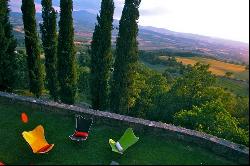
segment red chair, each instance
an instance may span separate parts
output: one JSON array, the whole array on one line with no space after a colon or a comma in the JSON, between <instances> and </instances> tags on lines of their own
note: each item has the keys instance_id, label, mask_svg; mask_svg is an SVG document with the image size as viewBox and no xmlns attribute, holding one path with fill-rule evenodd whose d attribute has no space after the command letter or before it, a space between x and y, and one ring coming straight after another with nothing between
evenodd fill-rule
<instances>
[{"instance_id":1,"label":"red chair","mask_svg":"<svg viewBox=\"0 0 250 166\"><path fill-rule=\"evenodd\" d=\"M79 115L77 115L76 118L76 126L74 134L70 135L69 138L74 141L83 141L87 140L87 137L88 139L90 129L93 122L93 121L92 117L91 119L86 119Z\"/></svg>"}]
</instances>

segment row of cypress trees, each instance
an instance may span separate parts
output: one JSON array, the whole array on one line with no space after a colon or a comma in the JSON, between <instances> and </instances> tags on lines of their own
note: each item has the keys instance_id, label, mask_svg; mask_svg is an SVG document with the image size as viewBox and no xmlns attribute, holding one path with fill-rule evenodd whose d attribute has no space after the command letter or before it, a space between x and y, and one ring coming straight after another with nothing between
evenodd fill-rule
<instances>
[{"instance_id":1,"label":"row of cypress trees","mask_svg":"<svg viewBox=\"0 0 250 166\"><path fill-rule=\"evenodd\" d=\"M138 30L137 20L139 19L139 13L138 9L141 0L126 0L120 21L116 47L114 69L113 74L111 69L113 64L111 41L112 37L114 6L113 0L102 0L100 15L97 16L97 22L93 35L93 39L91 45L91 86L92 104L94 109L106 110L110 108L112 112L123 113L127 113L130 107L132 96L138 58L138 44L137 40ZM48 88L52 97L56 102L59 98L63 102L69 104L74 104L77 89L76 84L76 60L74 42L74 33L72 13L73 8L73 4L72 0L60 0L60 6L61 10L60 14L59 29L59 35L57 38L57 29L56 22L57 14L52 5L52 0L42 0L42 13L43 21L40 25L42 37L42 43L45 55L46 76L48 81ZM43 79L41 69L40 49L38 35L36 25L34 0L22 0L22 9L25 35L25 44L28 57L28 62L30 89L31 92L38 97L41 96L43 87ZM1 47L4 46L0 51L0 58L6 56L9 61L5 61L1 59L1 67L8 66L12 58L14 58L14 51L16 46L16 42L11 33L11 27L8 17L9 12L8 7L8 0L1 1L0 15L1 20L0 25ZM4 78L2 72L5 70L1 68L0 79L0 89L7 89L11 87L11 82L8 86L4 84L8 78ZM12 70L8 69L8 72L13 73Z\"/></svg>"},{"instance_id":2,"label":"row of cypress trees","mask_svg":"<svg viewBox=\"0 0 250 166\"><path fill-rule=\"evenodd\" d=\"M119 30L116 47L115 58L114 71L112 74L112 79L110 78L111 74L110 73L112 65L111 42L111 36L113 17L114 8L114 4L113 0L102 0L100 16L97 16L97 26L96 24L91 47L91 87L92 105L94 109L106 110L106 109L110 108L112 112L126 114L131 106L131 102L134 90L134 84L136 71L136 67L138 60L138 41L137 43L138 27L137 21L139 18L139 10L138 10L141 0L125 0L125 4L119 24Z\"/></svg>"},{"instance_id":3,"label":"row of cypress trees","mask_svg":"<svg viewBox=\"0 0 250 166\"><path fill-rule=\"evenodd\" d=\"M56 22L57 14L52 5L52 0L41 0L42 8L42 15L43 21L40 25L41 32L42 36L42 43L45 55L46 77L48 81L48 88L50 92L51 97L56 101L60 98L63 103L72 104L75 102L76 88L76 61L74 45L74 34L72 12L73 8L73 4L72 0L61 0L60 3L61 13L60 11L59 31L59 35L57 38L57 26ZM40 53L35 15L36 11L35 10L34 0L22 0L22 7L23 19L25 35L25 42L26 50L28 57L28 64L30 83L30 91L38 97L41 96L43 87L43 79L41 69L41 64Z\"/></svg>"}]
</instances>

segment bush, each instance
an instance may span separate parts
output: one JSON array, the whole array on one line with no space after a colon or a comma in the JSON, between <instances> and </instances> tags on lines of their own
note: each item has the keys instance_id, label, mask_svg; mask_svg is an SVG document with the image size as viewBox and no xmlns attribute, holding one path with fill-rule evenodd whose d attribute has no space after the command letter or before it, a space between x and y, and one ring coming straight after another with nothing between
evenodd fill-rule
<instances>
[{"instance_id":1,"label":"bush","mask_svg":"<svg viewBox=\"0 0 250 166\"><path fill-rule=\"evenodd\" d=\"M232 116L236 117L239 120L240 124L241 127L249 131L249 97L237 97L237 102L233 111L231 112Z\"/></svg>"},{"instance_id":2,"label":"bush","mask_svg":"<svg viewBox=\"0 0 250 166\"><path fill-rule=\"evenodd\" d=\"M19 50L21 51L18 51L16 58L17 67L18 69L16 74L18 82L17 80L15 83L14 88L17 89L28 89L29 87L29 80L28 71L27 60L27 56L23 50Z\"/></svg>"},{"instance_id":3,"label":"bush","mask_svg":"<svg viewBox=\"0 0 250 166\"><path fill-rule=\"evenodd\" d=\"M135 98L135 103L130 112L130 115L142 118L152 119L152 121L157 114L157 103L153 102L158 98L159 94L166 93L169 89L168 82L167 84L167 79L160 74L156 72L149 69L142 65L140 65L138 69L138 71L136 79L136 87L138 94Z\"/></svg>"},{"instance_id":4,"label":"bush","mask_svg":"<svg viewBox=\"0 0 250 166\"><path fill-rule=\"evenodd\" d=\"M90 98L90 84L89 80L90 76L90 68L86 67L78 67L78 79L77 83L78 87L78 91L80 95L85 97L86 100L89 100Z\"/></svg>"},{"instance_id":5,"label":"bush","mask_svg":"<svg viewBox=\"0 0 250 166\"><path fill-rule=\"evenodd\" d=\"M191 109L193 105L199 106L205 102L204 99L204 95L203 95L207 89L215 84L215 76L210 73L212 72L208 71L209 66L207 65L196 64L192 69L187 71L183 76L177 79L173 85L168 93L165 93L160 96L156 102L158 103L159 114L158 115L158 120L162 120L166 122L171 123L173 119L173 115L183 109Z\"/></svg>"},{"instance_id":6,"label":"bush","mask_svg":"<svg viewBox=\"0 0 250 166\"><path fill-rule=\"evenodd\" d=\"M238 143L243 144L248 146L249 142L248 132L243 129L239 127L239 121L235 118L231 116L229 112L225 109L224 105L219 101L212 101L205 104L204 104L199 107L195 106L190 110L183 110L175 114L174 119L174 123L175 125L179 125L195 130L201 131L210 134Z\"/></svg>"}]
</instances>

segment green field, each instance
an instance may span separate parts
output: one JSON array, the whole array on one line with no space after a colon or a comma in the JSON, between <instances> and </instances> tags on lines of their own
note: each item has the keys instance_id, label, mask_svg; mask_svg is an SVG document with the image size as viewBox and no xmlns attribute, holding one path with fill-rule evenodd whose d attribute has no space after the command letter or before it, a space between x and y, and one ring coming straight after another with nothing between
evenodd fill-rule
<instances>
[{"instance_id":1,"label":"green field","mask_svg":"<svg viewBox=\"0 0 250 166\"><path fill-rule=\"evenodd\" d=\"M219 156L207 150L196 145L190 144L172 139L165 138L149 133L144 133L140 131L135 131L135 134L140 137L139 142L126 151L124 155L120 155L112 152L108 142L109 138L116 140L120 137L128 126L117 126L114 124L93 124L91 130L88 140L86 142L78 143L73 142L67 137L73 133L75 124L74 115L65 111L56 112L54 111L43 110L38 107L33 107L12 103L8 103L2 99L0 99L0 124L1 128L0 133L0 162L7 164L37 165L52 164L58 165L65 164L102 164L109 165L113 160L121 164L130 164L128 165L143 164L151 165L153 164L168 165L179 164L193 164L198 165L205 164L221 164L225 165L238 164ZM45 129L45 136L48 142L55 144L54 148L47 154L41 155L33 154L29 146L22 137L21 133L24 131L28 131L33 130L36 126L42 124ZM23 124L20 119L21 112L25 112L29 116L29 120L28 124Z\"/></svg>"},{"instance_id":2,"label":"green field","mask_svg":"<svg viewBox=\"0 0 250 166\"><path fill-rule=\"evenodd\" d=\"M151 64L146 62L142 61L143 64L152 69L158 72L162 73L168 68L165 66L160 64L154 65Z\"/></svg>"},{"instance_id":3,"label":"green field","mask_svg":"<svg viewBox=\"0 0 250 166\"><path fill-rule=\"evenodd\" d=\"M249 83L245 82L238 81L226 78L220 77L218 77L217 81L217 85L223 87L232 92L235 94L239 95L240 96L249 96Z\"/></svg>"}]
</instances>

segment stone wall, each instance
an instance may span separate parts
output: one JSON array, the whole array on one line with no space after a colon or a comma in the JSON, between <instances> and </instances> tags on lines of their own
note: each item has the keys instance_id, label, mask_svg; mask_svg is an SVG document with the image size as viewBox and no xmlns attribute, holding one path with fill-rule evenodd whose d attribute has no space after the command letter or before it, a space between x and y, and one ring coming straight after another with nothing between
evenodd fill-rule
<instances>
[{"instance_id":1,"label":"stone wall","mask_svg":"<svg viewBox=\"0 0 250 166\"><path fill-rule=\"evenodd\" d=\"M222 156L239 163L244 164L249 164L249 148L245 146L233 143L229 141L222 139L216 137L211 135L175 126L168 124L130 117L107 112L98 111L90 109L86 107L85 108L76 106L63 104L54 102L16 95L17 94L12 94L0 92L0 99L5 100L8 102L12 102L24 104L36 107L40 107L45 110L56 111L64 110L71 113L79 113L85 116L92 117L96 123L105 123L119 125L128 125L132 127L139 132L150 132L166 138L176 139L190 143L194 144L212 151L216 154Z\"/></svg>"}]
</instances>

